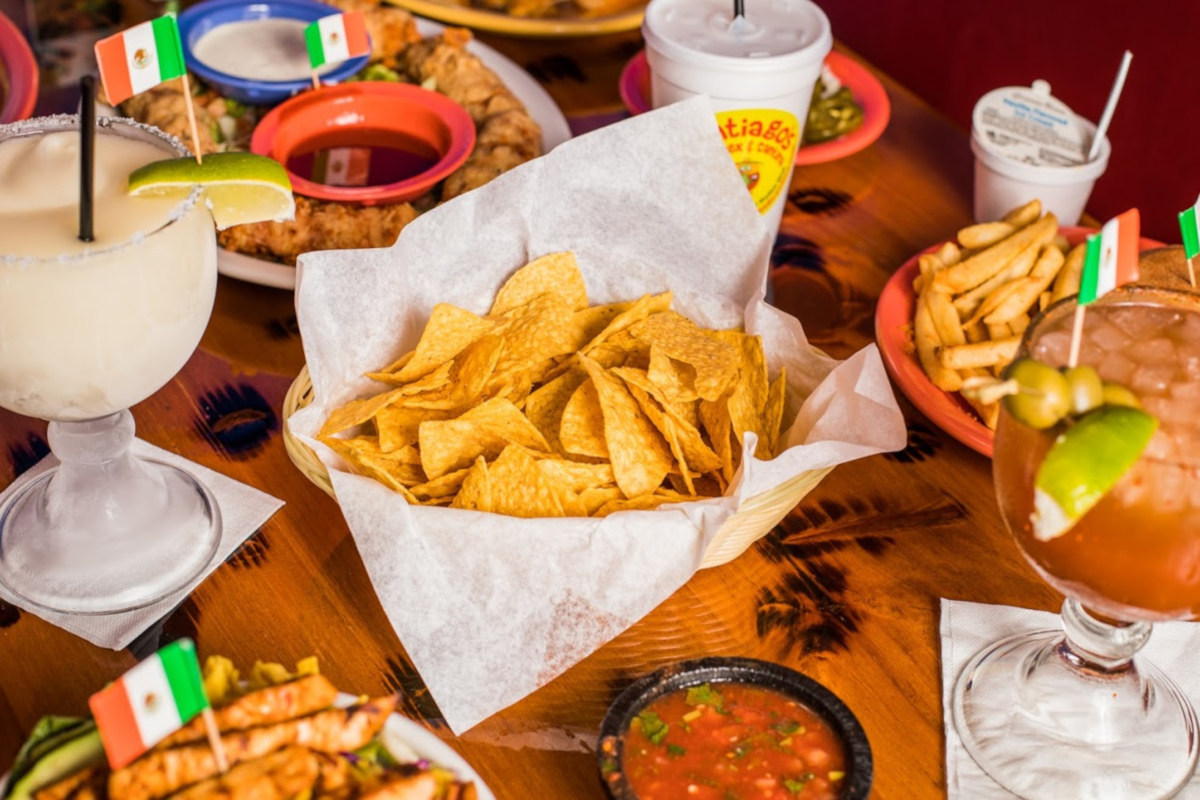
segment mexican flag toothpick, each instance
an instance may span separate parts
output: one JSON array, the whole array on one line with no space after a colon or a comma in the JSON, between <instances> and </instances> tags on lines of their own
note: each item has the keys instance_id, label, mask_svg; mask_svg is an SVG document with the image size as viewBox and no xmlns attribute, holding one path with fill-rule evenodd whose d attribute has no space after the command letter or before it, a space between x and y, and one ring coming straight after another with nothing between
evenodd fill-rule
<instances>
[{"instance_id":1,"label":"mexican flag toothpick","mask_svg":"<svg viewBox=\"0 0 1200 800\"><path fill-rule=\"evenodd\" d=\"M168 735L179 729L198 714L206 713L205 722L219 769L224 772L227 767L224 754L204 689L194 644L190 639L182 639L166 646L125 673L122 677L90 698L89 704L111 767L116 770L130 763Z\"/></svg>"},{"instance_id":2,"label":"mexican flag toothpick","mask_svg":"<svg viewBox=\"0 0 1200 800\"><path fill-rule=\"evenodd\" d=\"M350 12L323 17L305 27L304 34L312 72L313 88L319 88L319 79L316 71L324 65L343 61L369 54L370 45L367 33L364 14L360 11Z\"/></svg>"},{"instance_id":3,"label":"mexican flag toothpick","mask_svg":"<svg viewBox=\"0 0 1200 800\"><path fill-rule=\"evenodd\" d=\"M194 109L177 22L173 15L169 14L134 26L97 42L94 49L101 80L109 103L115 105L169 80L182 78L183 92L197 163L201 160L200 147Z\"/></svg>"},{"instance_id":4,"label":"mexican flag toothpick","mask_svg":"<svg viewBox=\"0 0 1200 800\"><path fill-rule=\"evenodd\" d=\"M1183 211L1178 214L1181 231L1183 248L1188 265L1190 283L1192 287L1196 287L1194 260L1200 253L1200 197L1195 205Z\"/></svg>"},{"instance_id":5,"label":"mexican flag toothpick","mask_svg":"<svg viewBox=\"0 0 1200 800\"><path fill-rule=\"evenodd\" d=\"M1099 233L1088 236L1073 327L1068 366L1074 367L1078 360L1085 307L1118 286L1134 281L1138 276L1140 217L1138 209L1130 209L1104 224Z\"/></svg>"}]
</instances>

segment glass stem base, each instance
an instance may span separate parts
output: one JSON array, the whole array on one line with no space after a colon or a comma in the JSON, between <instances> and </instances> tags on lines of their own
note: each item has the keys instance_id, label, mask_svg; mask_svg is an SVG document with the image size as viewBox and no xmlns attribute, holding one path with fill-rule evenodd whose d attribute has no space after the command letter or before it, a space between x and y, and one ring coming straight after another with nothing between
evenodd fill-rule
<instances>
[{"instance_id":1,"label":"glass stem base","mask_svg":"<svg viewBox=\"0 0 1200 800\"><path fill-rule=\"evenodd\" d=\"M126 410L107 417L80 422L50 422L49 446L61 463L18 486L0 509L0 582L21 601L45 610L81 614L105 614L131 610L155 603L185 587L209 566L220 542L221 516L214 497L205 485L185 471L164 462L136 457L129 452L134 436L133 418Z\"/></svg>"},{"instance_id":2,"label":"glass stem base","mask_svg":"<svg viewBox=\"0 0 1200 800\"><path fill-rule=\"evenodd\" d=\"M1022 798L1167 798L1186 785L1197 763L1197 715L1182 692L1159 670L1134 655L1150 637L1150 623L1109 624L1090 615L1073 599L1063 604L1063 631L1045 631L1006 638L976 654L963 669L953 690L952 711L956 728L973 760L993 779Z\"/></svg>"}]
</instances>

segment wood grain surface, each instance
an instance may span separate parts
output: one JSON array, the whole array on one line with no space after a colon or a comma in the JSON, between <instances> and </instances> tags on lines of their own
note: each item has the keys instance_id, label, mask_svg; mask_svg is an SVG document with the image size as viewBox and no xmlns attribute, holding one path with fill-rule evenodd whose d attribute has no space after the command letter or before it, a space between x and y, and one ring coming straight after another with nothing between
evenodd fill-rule
<instances>
[{"instance_id":1,"label":"wood grain surface","mask_svg":"<svg viewBox=\"0 0 1200 800\"><path fill-rule=\"evenodd\" d=\"M944 751L938 630L938 597L1056 609L1059 600L1023 562L997 514L988 460L957 443L899 398L910 428L905 450L840 466L766 537L732 563L701 572L640 622L544 688L457 738L451 735L380 608L339 508L291 465L281 440L280 404L303 359L291 294L222 277L211 323L200 347L177 378L132 411L142 438L283 499L287 504L187 599L125 652L98 649L26 612L0 604L0 769L6 769L33 723L43 714L84 714L88 696L162 643L184 635L195 638L202 656L218 652L246 665L259 658L289 663L314 653L336 686L355 693L404 692L402 712L437 732L476 767L501 800L602 798L592 745L607 704L632 680L672 660L711 654L757 656L796 668L827 685L858 714L876 757L874 797L897 800L944 795ZM872 343L874 304L887 278L907 257L969 223L972 162L965 134L882 74L892 105L891 123L875 145L842 160L796 170L774 256L773 286L776 303L801 318L813 343L840 358ZM636 33L579 42L536 42L483 37L539 77L573 120L620 111L616 80L623 63L641 47ZM46 454L45 423L0 411L0 487Z\"/></svg>"}]
</instances>

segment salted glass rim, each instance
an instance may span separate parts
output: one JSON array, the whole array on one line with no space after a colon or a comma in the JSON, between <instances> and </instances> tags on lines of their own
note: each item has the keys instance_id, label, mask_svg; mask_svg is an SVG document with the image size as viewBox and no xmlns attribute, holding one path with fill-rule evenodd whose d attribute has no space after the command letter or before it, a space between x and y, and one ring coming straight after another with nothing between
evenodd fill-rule
<instances>
[{"instance_id":1,"label":"salted glass rim","mask_svg":"<svg viewBox=\"0 0 1200 800\"><path fill-rule=\"evenodd\" d=\"M1200 293L1179 289L1143 284L1128 284L1116 288L1098 298L1091 304L1137 306L1151 306L1161 308L1188 308L1200 314ZM1030 342L1039 327L1050 321L1056 321L1064 315L1074 312L1078 294L1061 298L1036 314L1021 335L1017 358L1028 356L1030 348ZM1143 455L1140 459L1173 467L1194 468L1196 464L1180 458L1165 459ZM1164 296L1176 299L1175 303L1154 303L1153 296Z\"/></svg>"},{"instance_id":2,"label":"salted glass rim","mask_svg":"<svg viewBox=\"0 0 1200 800\"><path fill-rule=\"evenodd\" d=\"M0 266L17 266L33 264L69 264L120 251L138 244L169 228L184 218L200 200L202 193L200 185L195 185L184 199L172 209L166 222L157 228L136 234L124 241L102 249L86 249L80 253L45 256L6 254L0 246ZM164 147L164 154L168 148L179 157L190 156L191 152L178 138L157 128L126 117L112 116L97 116L96 127L115 135ZM79 130L80 114L54 114L0 125L0 141L62 131Z\"/></svg>"}]
</instances>

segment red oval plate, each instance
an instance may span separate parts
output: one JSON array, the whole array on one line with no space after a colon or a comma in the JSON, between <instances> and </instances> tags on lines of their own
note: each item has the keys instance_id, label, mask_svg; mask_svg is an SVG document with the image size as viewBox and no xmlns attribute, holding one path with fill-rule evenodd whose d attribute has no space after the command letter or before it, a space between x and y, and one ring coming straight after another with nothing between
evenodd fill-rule
<instances>
[{"instance_id":1,"label":"red oval plate","mask_svg":"<svg viewBox=\"0 0 1200 800\"><path fill-rule=\"evenodd\" d=\"M930 420L961 443L990 458L992 454L993 432L983 423L960 395L943 391L932 384L924 372L916 356L911 329L916 297L912 287L913 280L919 272L917 261L920 254L936 251L941 242L908 259L890 278L881 292L875 314L876 339L887 370L906 397ZM1078 227L1061 227L1060 231L1072 245L1078 244L1097 229ZM1142 237L1139 244L1142 250L1165 246L1160 242Z\"/></svg>"},{"instance_id":2,"label":"red oval plate","mask_svg":"<svg viewBox=\"0 0 1200 800\"><path fill-rule=\"evenodd\" d=\"M877 140L885 128L890 117L890 102L882 84L866 67L844 54L834 51L827 56L826 63L830 69L851 91L856 101L864 108L864 122L856 130L836 139L818 144L806 145L799 147L794 161L796 165L823 163L841 158L862 150ZM650 110L650 71L644 49L627 63L622 71L619 82L619 92L625 106L634 116Z\"/></svg>"},{"instance_id":3,"label":"red oval plate","mask_svg":"<svg viewBox=\"0 0 1200 800\"><path fill-rule=\"evenodd\" d=\"M38 89L38 70L32 50L22 34L7 16L0 12L0 124L23 120L30 116L35 107Z\"/></svg>"}]
</instances>

